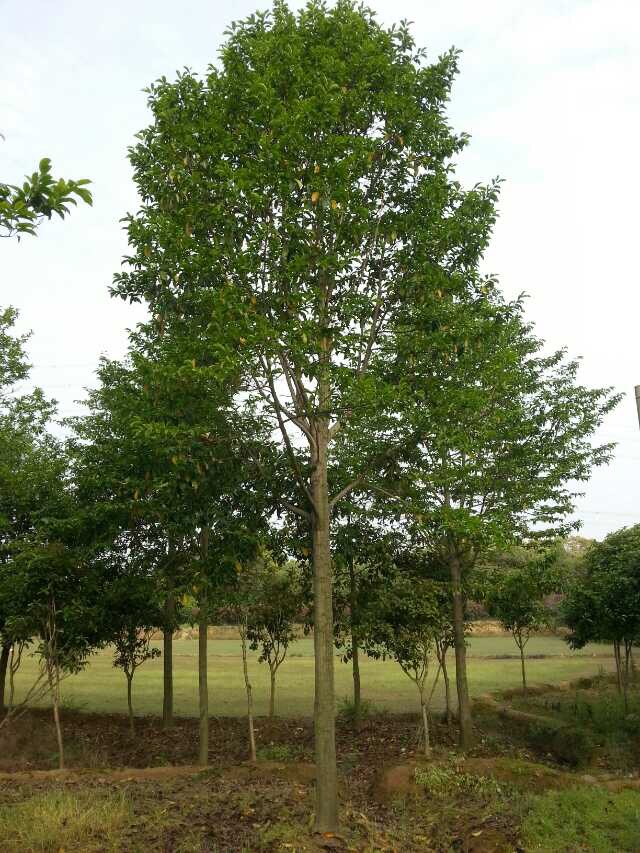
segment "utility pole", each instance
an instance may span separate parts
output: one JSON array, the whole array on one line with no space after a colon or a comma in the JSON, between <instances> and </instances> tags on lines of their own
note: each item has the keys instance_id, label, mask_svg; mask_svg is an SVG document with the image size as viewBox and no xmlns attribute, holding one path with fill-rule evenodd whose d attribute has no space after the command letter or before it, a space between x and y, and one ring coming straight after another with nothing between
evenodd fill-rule
<instances>
[{"instance_id":1,"label":"utility pole","mask_svg":"<svg viewBox=\"0 0 640 853\"><path fill-rule=\"evenodd\" d=\"M638 415L639 424L640 426L640 385L636 385L635 388L635 394L637 411Z\"/></svg>"}]
</instances>

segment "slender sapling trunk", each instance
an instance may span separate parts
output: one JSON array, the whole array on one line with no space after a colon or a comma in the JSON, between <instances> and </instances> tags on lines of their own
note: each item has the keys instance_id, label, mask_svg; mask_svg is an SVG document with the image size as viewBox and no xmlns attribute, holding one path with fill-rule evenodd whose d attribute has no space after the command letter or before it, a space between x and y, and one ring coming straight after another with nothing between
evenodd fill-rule
<instances>
[{"instance_id":1,"label":"slender sapling trunk","mask_svg":"<svg viewBox=\"0 0 640 853\"><path fill-rule=\"evenodd\" d=\"M8 669L9 659L12 646L8 643L2 645L0 652L0 713L5 711L6 707L5 702L6 677Z\"/></svg>"},{"instance_id":2,"label":"slender sapling trunk","mask_svg":"<svg viewBox=\"0 0 640 853\"><path fill-rule=\"evenodd\" d=\"M616 666L617 688L619 694L623 693L622 682L621 661L620 644L618 640L614 640L613 644L614 656Z\"/></svg>"},{"instance_id":3,"label":"slender sapling trunk","mask_svg":"<svg viewBox=\"0 0 640 853\"><path fill-rule=\"evenodd\" d=\"M132 702L132 690L133 672L125 672L127 680L127 699L128 707L129 731L132 738L135 734L135 726Z\"/></svg>"},{"instance_id":4,"label":"slender sapling trunk","mask_svg":"<svg viewBox=\"0 0 640 853\"><path fill-rule=\"evenodd\" d=\"M257 756L253 718L253 709L252 686L249 679L247 655L247 628L246 615L243 615L240 624L241 644L242 648L243 670L247 700L247 710L250 750L250 759L254 764L257 760ZM272 684L274 674L272 670Z\"/></svg>"},{"instance_id":5,"label":"slender sapling trunk","mask_svg":"<svg viewBox=\"0 0 640 853\"><path fill-rule=\"evenodd\" d=\"M350 588L350 615L351 635L352 657L353 693L354 712L353 717L354 727L358 730L361 724L361 683L359 661L359 644L357 628L358 621L357 604L357 592L353 558L349 560Z\"/></svg>"},{"instance_id":6,"label":"slender sapling trunk","mask_svg":"<svg viewBox=\"0 0 640 853\"><path fill-rule=\"evenodd\" d=\"M421 711L424 736L424 752L426 758L431 758L432 752L430 742L430 736L428 714L428 710L424 695L424 686L420 691L420 695Z\"/></svg>"},{"instance_id":7,"label":"slender sapling trunk","mask_svg":"<svg viewBox=\"0 0 640 853\"><path fill-rule=\"evenodd\" d=\"M450 681L446 661L447 646L446 645L442 647L440 664L442 671L445 689L446 719L448 727L452 726L453 719L451 703L451 694Z\"/></svg>"},{"instance_id":8,"label":"slender sapling trunk","mask_svg":"<svg viewBox=\"0 0 640 853\"><path fill-rule=\"evenodd\" d=\"M58 747L58 764L59 770L64 770L65 766L64 748L60 712L60 688L59 667L51 661L46 661L47 673L52 701L54 722Z\"/></svg>"},{"instance_id":9,"label":"slender sapling trunk","mask_svg":"<svg viewBox=\"0 0 640 853\"><path fill-rule=\"evenodd\" d=\"M521 635L514 633L515 640L520 652L521 666L521 673L523 692L523 697L527 698L527 687L525 663L524 648L526 643Z\"/></svg>"},{"instance_id":10,"label":"slender sapling trunk","mask_svg":"<svg viewBox=\"0 0 640 853\"><path fill-rule=\"evenodd\" d=\"M269 717L272 718L275 716L275 701L276 679L277 668L270 660L269 664L270 672L270 687L269 710Z\"/></svg>"}]
</instances>

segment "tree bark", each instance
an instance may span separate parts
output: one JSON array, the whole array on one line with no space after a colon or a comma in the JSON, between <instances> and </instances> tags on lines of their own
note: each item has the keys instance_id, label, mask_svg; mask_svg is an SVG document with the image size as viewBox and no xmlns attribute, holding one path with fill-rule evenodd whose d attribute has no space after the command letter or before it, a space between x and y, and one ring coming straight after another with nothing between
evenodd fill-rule
<instances>
[{"instance_id":1,"label":"tree bark","mask_svg":"<svg viewBox=\"0 0 640 853\"><path fill-rule=\"evenodd\" d=\"M311 488L313 501L312 542L314 607L315 700L314 707L314 724L316 771L317 775L316 788L315 831L321 833L338 831L337 771L335 737L335 699L333 642L332 569L330 548L329 505L327 471L328 423L323 417L316 425L316 462L311 481ZM326 404L327 394L325 389L321 389L319 402Z\"/></svg>"},{"instance_id":2,"label":"tree bark","mask_svg":"<svg viewBox=\"0 0 640 853\"><path fill-rule=\"evenodd\" d=\"M441 658L440 662L442 671L445 688L446 717L447 725L451 727L453 719L452 717L450 681L446 664L446 656L447 648L444 647L441 654Z\"/></svg>"},{"instance_id":3,"label":"tree bark","mask_svg":"<svg viewBox=\"0 0 640 853\"><path fill-rule=\"evenodd\" d=\"M208 598L204 588L200 593L198 628L198 671L199 693L199 756L198 761L201 766L207 766L209 761L209 725L208 692ZM209 530L203 527L200 537L200 554L203 561L208 557Z\"/></svg>"},{"instance_id":4,"label":"tree bark","mask_svg":"<svg viewBox=\"0 0 640 853\"><path fill-rule=\"evenodd\" d=\"M466 661L466 650L464 626L464 606L461 581L461 568L459 556L452 550L449 555L450 574L452 586L454 639L456 664L456 681L459 709L460 743L461 748L465 750L470 748L473 743L473 733L471 713L471 706L468 687Z\"/></svg>"},{"instance_id":5,"label":"tree bark","mask_svg":"<svg viewBox=\"0 0 640 853\"><path fill-rule=\"evenodd\" d=\"M65 766L64 749L59 704L60 698L59 671L58 666L47 661L47 672L52 700L54 721L56 732L59 759L58 764L59 770L64 770Z\"/></svg>"},{"instance_id":6,"label":"tree bark","mask_svg":"<svg viewBox=\"0 0 640 853\"><path fill-rule=\"evenodd\" d=\"M524 645L520 642L518 642L519 652L520 650L521 666L521 670L523 690L523 697L526 698L527 696L527 690L526 673L525 666Z\"/></svg>"},{"instance_id":7,"label":"tree bark","mask_svg":"<svg viewBox=\"0 0 640 853\"><path fill-rule=\"evenodd\" d=\"M360 727L361 723L361 685L359 661L359 646L357 628L358 621L357 604L357 592L355 574L352 556L349 563L350 587L350 614L351 636L352 656L353 692L354 712L353 716L354 726L357 731Z\"/></svg>"},{"instance_id":8,"label":"tree bark","mask_svg":"<svg viewBox=\"0 0 640 853\"><path fill-rule=\"evenodd\" d=\"M618 694L622 694L622 680L621 665L620 644L617 640L613 642L614 656L615 661L616 665L617 685Z\"/></svg>"},{"instance_id":9,"label":"tree bark","mask_svg":"<svg viewBox=\"0 0 640 853\"><path fill-rule=\"evenodd\" d=\"M420 690L420 697L422 718L424 735L424 752L426 758L431 758L430 734L429 730L428 711L424 698L424 693Z\"/></svg>"},{"instance_id":10,"label":"tree bark","mask_svg":"<svg viewBox=\"0 0 640 853\"><path fill-rule=\"evenodd\" d=\"M174 694L173 687L173 624L175 616L175 597L173 591L169 591L165 603L165 617L167 624L163 631L163 728L168 729L174 725L173 709Z\"/></svg>"},{"instance_id":11,"label":"tree bark","mask_svg":"<svg viewBox=\"0 0 640 853\"><path fill-rule=\"evenodd\" d=\"M623 690L625 714L628 714L628 689L630 677L630 666L629 661L631 645L627 640L624 641L625 649L625 665L623 677Z\"/></svg>"},{"instance_id":12,"label":"tree bark","mask_svg":"<svg viewBox=\"0 0 640 853\"><path fill-rule=\"evenodd\" d=\"M249 734L250 754L250 759L254 764L257 760L257 756L253 717L253 709L252 686L249 678L247 656L246 627L246 619L240 624L243 666L243 670L247 699L247 713ZM272 671L272 689L273 687L273 677L274 673Z\"/></svg>"},{"instance_id":13,"label":"tree bark","mask_svg":"<svg viewBox=\"0 0 640 853\"><path fill-rule=\"evenodd\" d=\"M11 647L8 643L1 646L0 655L0 714L6 710L5 698L6 678Z\"/></svg>"},{"instance_id":14,"label":"tree bark","mask_svg":"<svg viewBox=\"0 0 640 853\"><path fill-rule=\"evenodd\" d=\"M126 672L127 684L127 699L128 707L129 729L131 737L134 737L135 733L135 726L132 702L132 685L133 675Z\"/></svg>"},{"instance_id":15,"label":"tree bark","mask_svg":"<svg viewBox=\"0 0 640 853\"><path fill-rule=\"evenodd\" d=\"M272 718L275 716L275 701L276 679L276 669L270 665L270 688L269 711L269 717Z\"/></svg>"}]
</instances>

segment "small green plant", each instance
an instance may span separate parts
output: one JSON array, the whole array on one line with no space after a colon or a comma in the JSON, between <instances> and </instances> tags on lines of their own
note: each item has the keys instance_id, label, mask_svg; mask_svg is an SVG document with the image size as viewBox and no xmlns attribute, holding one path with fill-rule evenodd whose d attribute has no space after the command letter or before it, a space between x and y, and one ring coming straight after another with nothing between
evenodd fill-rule
<instances>
[{"instance_id":1,"label":"small green plant","mask_svg":"<svg viewBox=\"0 0 640 853\"><path fill-rule=\"evenodd\" d=\"M263 848L277 850L293 850L295 844L299 843L300 839L300 826L293 823L282 821L270 825L260 830L260 838Z\"/></svg>"},{"instance_id":2,"label":"small green plant","mask_svg":"<svg viewBox=\"0 0 640 853\"><path fill-rule=\"evenodd\" d=\"M67 713L75 713L79 714L85 712L88 706L88 701L82 701L72 694L62 692L60 700L60 710Z\"/></svg>"},{"instance_id":3,"label":"small green plant","mask_svg":"<svg viewBox=\"0 0 640 853\"><path fill-rule=\"evenodd\" d=\"M356 715L356 709L353 700L349 697L344 696L340 701L338 711L339 717L348 722L353 722ZM364 698L360 703L360 720L367 719L382 713L380 709L372 702Z\"/></svg>"},{"instance_id":4,"label":"small green plant","mask_svg":"<svg viewBox=\"0 0 640 853\"><path fill-rule=\"evenodd\" d=\"M260 747L257 751L257 759L263 761L272 761L281 762L294 761L300 757L300 750L297 748L288 744L277 744L273 743Z\"/></svg>"},{"instance_id":5,"label":"small green plant","mask_svg":"<svg viewBox=\"0 0 640 853\"><path fill-rule=\"evenodd\" d=\"M0 833L2 853L23 853L29 851L47 853L64 849L76 849L85 851L120 850L118 839L119 831L132 817L131 804L125 792L98 794L94 791L72 792L61 789L54 789L36 795L22 802L0 806Z\"/></svg>"},{"instance_id":6,"label":"small green plant","mask_svg":"<svg viewBox=\"0 0 640 853\"><path fill-rule=\"evenodd\" d=\"M500 785L496 779L490 776L482 776L466 773L453 766L442 766L435 765L425 768L415 768L415 782L431 796L438 799L446 798L456 794L463 794L475 796L482 798L491 798L502 796L504 792L504 786Z\"/></svg>"},{"instance_id":7,"label":"small green plant","mask_svg":"<svg viewBox=\"0 0 640 853\"><path fill-rule=\"evenodd\" d=\"M572 851L597 851L601 853L622 853L626 851L637 851L640 837L640 810L637 791L623 791L615 794L597 786L556 791L550 791L534 799L532 808L523 820L522 833L525 850L546 853L568 853Z\"/></svg>"}]
</instances>

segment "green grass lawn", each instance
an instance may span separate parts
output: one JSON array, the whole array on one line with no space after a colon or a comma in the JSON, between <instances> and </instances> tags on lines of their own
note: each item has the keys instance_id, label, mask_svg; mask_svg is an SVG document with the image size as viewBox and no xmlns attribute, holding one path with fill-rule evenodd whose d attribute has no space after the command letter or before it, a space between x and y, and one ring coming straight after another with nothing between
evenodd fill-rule
<instances>
[{"instance_id":1,"label":"green grass lawn","mask_svg":"<svg viewBox=\"0 0 640 853\"><path fill-rule=\"evenodd\" d=\"M126 713L126 683L124 675L112 666L112 652L107 648L94 655L84 671L65 680L62 689L65 705L78 710ZM527 648L528 655L549 655L543 659L532 659L527 662L528 683L561 681L598 673L599 667L614 668L609 646L589 646L577 653L572 653L562 639L555 637L533 637ZM517 686L520 682L520 666L515 645L510 637L471 637L469 647L469 675L471 692L475 695L491 690ZM209 689L211 714L223 716L242 715L246 709L239 640L209 640ZM313 648L311 639L302 639L293 644L278 676L277 713L284 716L309 716L313 710ZM414 686L395 663L364 658L361 663L363 697L379 708L394 712L418 711L417 694ZM177 715L197 716L197 640L175 640L174 645L175 710ZM134 705L137 714L160 714L162 703L162 659L156 659L143 665L136 674L134 684ZM250 674L254 690L255 711L257 715L267 714L268 692L268 668L258 663L256 654L251 653ZM338 701L352 694L351 668L336 659L336 694ZM17 700L33 680L38 664L31 658L27 658L16 680ZM441 678L434 694L434 708L444 707L443 687ZM452 682L455 676L452 652L450 666ZM513 659L494 659L502 655L514 655Z\"/></svg>"}]
</instances>

